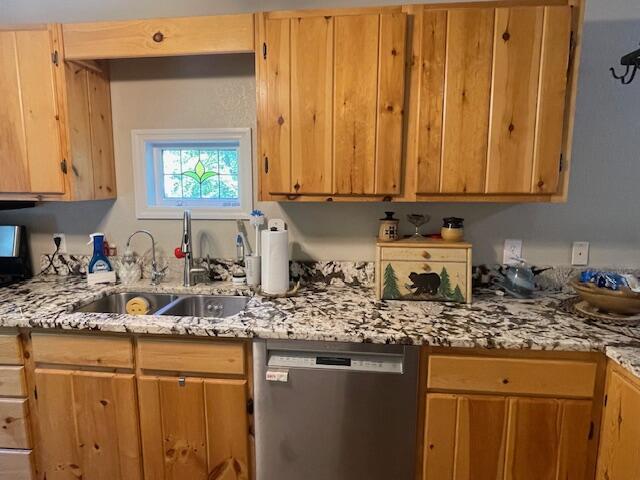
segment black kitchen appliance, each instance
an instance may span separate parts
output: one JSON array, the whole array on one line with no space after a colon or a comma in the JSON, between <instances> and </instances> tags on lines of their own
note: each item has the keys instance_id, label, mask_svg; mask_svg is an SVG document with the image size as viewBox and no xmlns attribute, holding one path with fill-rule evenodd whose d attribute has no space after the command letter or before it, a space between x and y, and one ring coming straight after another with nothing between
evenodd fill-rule
<instances>
[{"instance_id":1,"label":"black kitchen appliance","mask_svg":"<svg viewBox=\"0 0 640 480\"><path fill-rule=\"evenodd\" d=\"M32 275L32 270L27 238L26 229L24 226L9 225L0 225L0 286L4 286L30 278Z\"/></svg>"}]
</instances>

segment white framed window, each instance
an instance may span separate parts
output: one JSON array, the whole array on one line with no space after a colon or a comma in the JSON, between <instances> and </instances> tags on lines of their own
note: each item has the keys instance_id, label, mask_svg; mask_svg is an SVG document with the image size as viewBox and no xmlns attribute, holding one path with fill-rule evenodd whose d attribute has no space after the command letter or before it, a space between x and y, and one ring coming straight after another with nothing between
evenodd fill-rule
<instances>
[{"instance_id":1,"label":"white framed window","mask_svg":"<svg viewBox=\"0 0 640 480\"><path fill-rule=\"evenodd\" d=\"M227 219L248 218L253 206L251 139L251 128L217 128L213 129L189 129L133 130L132 137L136 215L138 219L168 219L181 218L185 209L191 210L193 218L204 219Z\"/></svg>"}]
</instances>

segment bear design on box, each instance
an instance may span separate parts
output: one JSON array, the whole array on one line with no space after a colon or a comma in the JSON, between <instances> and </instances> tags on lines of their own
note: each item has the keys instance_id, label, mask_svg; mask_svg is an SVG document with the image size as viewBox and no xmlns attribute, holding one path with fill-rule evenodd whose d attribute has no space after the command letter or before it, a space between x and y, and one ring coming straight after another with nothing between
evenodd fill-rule
<instances>
[{"instance_id":1,"label":"bear design on box","mask_svg":"<svg viewBox=\"0 0 640 480\"><path fill-rule=\"evenodd\" d=\"M440 287L441 279L439 275L435 273L422 273L410 272L409 278L412 283L411 285L407 284L406 287L409 290L416 290L412 293L416 295L421 295L425 294L432 295L436 295Z\"/></svg>"}]
</instances>

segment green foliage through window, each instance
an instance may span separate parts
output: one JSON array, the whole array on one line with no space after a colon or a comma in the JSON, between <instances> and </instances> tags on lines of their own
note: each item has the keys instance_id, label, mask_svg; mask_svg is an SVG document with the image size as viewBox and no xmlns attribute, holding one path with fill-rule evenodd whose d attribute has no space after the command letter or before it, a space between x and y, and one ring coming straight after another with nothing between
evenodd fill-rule
<instances>
[{"instance_id":1,"label":"green foliage through window","mask_svg":"<svg viewBox=\"0 0 640 480\"><path fill-rule=\"evenodd\" d=\"M234 148L211 148L191 149L170 148L162 150L163 196L168 199L192 199L231 200L239 200L238 160L238 151Z\"/></svg>"}]
</instances>

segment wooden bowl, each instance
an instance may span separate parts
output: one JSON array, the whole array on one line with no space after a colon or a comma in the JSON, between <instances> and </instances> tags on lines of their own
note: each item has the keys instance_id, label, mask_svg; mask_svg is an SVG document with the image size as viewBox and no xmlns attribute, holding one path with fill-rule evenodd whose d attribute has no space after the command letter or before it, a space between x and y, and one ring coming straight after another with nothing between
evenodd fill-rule
<instances>
[{"instance_id":1,"label":"wooden bowl","mask_svg":"<svg viewBox=\"0 0 640 480\"><path fill-rule=\"evenodd\" d=\"M624 315L635 315L640 313L640 294L632 291L627 288L623 288L617 291L604 288L600 288L596 285L591 283L582 283L574 279L569 283L582 299L602 312L614 313Z\"/></svg>"}]
</instances>

